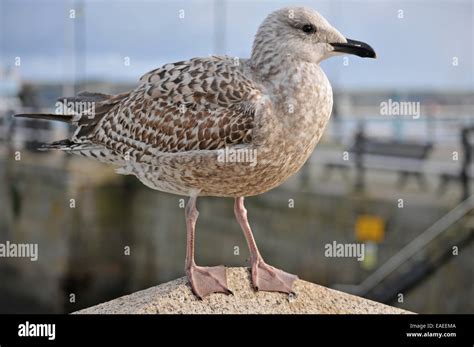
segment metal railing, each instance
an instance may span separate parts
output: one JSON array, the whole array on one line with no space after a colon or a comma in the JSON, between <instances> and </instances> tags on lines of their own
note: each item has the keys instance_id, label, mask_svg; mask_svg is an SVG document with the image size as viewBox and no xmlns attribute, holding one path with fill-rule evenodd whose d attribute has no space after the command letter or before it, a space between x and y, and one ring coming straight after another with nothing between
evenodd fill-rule
<instances>
[{"instance_id":1,"label":"metal railing","mask_svg":"<svg viewBox=\"0 0 474 347\"><path fill-rule=\"evenodd\" d=\"M417 254L440 235L464 217L474 209L474 195L471 196L459 204L404 247L396 254L358 285L343 285L341 284L334 286L338 289L347 291L362 296L367 294L387 278L409 260Z\"/></svg>"}]
</instances>

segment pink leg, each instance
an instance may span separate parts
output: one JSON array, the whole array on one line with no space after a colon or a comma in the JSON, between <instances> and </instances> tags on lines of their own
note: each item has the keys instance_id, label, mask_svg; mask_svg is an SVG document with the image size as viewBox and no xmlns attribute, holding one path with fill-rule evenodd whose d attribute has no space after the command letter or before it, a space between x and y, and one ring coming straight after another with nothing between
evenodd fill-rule
<instances>
[{"instance_id":1,"label":"pink leg","mask_svg":"<svg viewBox=\"0 0 474 347\"><path fill-rule=\"evenodd\" d=\"M251 266L252 272L252 282L255 289L265 291L273 291L287 293L292 293L292 287L294 282L298 277L295 275L284 272L265 263L259 252L247 219L247 210L245 209L243 196L235 199L234 211L236 218L240 225L244 233L250 253Z\"/></svg>"},{"instance_id":2,"label":"pink leg","mask_svg":"<svg viewBox=\"0 0 474 347\"><path fill-rule=\"evenodd\" d=\"M231 294L231 291L227 287L226 274L226 270L224 266L208 267L201 267L196 265L194 260L195 226L199 213L196 207L196 203L197 197L190 197L185 210L187 234L186 257L186 262L185 269L193 291L195 295L201 299L206 296L213 293L222 293Z\"/></svg>"}]
</instances>

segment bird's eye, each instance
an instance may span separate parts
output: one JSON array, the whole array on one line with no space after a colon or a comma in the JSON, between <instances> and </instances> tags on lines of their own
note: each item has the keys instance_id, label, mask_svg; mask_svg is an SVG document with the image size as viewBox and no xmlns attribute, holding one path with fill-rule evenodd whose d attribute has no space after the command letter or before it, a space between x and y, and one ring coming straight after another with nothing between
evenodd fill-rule
<instances>
[{"instance_id":1,"label":"bird's eye","mask_svg":"<svg viewBox=\"0 0 474 347\"><path fill-rule=\"evenodd\" d=\"M316 32L316 28L311 24L307 24L302 27L302 31L308 34L312 34L312 33Z\"/></svg>"}]
</instances>

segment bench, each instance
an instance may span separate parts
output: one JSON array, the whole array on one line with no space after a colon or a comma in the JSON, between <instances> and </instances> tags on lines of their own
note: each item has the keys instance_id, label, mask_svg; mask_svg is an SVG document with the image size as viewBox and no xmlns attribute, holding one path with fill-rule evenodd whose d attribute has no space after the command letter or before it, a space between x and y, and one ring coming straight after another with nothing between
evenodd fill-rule
<instances>
[{"instance_id":1,"label":"bench","mask_svg":"<svg viewBox=\"0 0 474 347\"><path fill-rule=\"evenodd\" d=\"M398 183L402 188L405 184L410 176L415 177L421 186L425 188L425 181L424 172L422 166L425 160L429 155L433 147L432 143L423 143L407 141L385 140L372 137L366 137L362 132L358 132L353 143L347 150L349 154L349 160L332 161L325 164L325 170L327 175L334 170L342 170L354 167L357 171L356 187L361 188L365 185L364 171L367 169L395 171L399 173L399 178Z\"/></svg>"}]
</instances>

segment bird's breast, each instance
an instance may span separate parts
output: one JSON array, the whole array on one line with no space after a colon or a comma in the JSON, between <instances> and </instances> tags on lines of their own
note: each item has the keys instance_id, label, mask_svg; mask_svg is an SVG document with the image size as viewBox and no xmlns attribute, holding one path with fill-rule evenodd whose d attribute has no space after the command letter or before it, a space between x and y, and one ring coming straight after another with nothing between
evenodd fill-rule
<instances>
[{"instance_id":1,"label":"bird's breast","mask_svg":"<svg viewBox=\"0 0 474 347\"><path fill-rule=\"evenodd\" d=\"M265 137L268 141L260 150L260 160L265 161L268 157L274 165L269 165L268 170L278 170L279 184L298 171L307 160L320 140L323 134L330 117L333 103L333 96L331 86L323 71L317 66L306 66L295 71L283 80L278 90L274 96L273 113L270 117L274 120L268 122L268 127L263 131L267 133Z\"/></svg>"}]
</instances>

